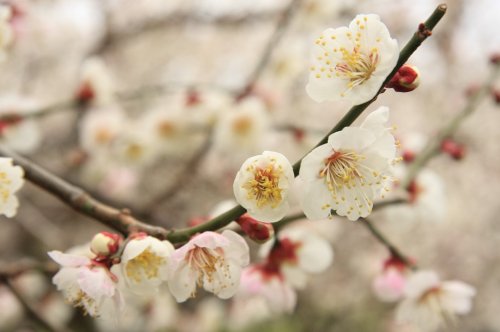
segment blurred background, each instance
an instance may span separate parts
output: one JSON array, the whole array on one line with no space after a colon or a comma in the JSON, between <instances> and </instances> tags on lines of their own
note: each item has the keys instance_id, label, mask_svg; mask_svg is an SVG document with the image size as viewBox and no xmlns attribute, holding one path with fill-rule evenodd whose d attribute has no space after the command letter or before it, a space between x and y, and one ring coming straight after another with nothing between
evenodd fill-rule
<instances>
[{"instance_id":1,"label":"blurred background","mask_svg":"<svg viewBox=\"0 0 500 332\"><path fill-rule=\"evenodd\" d=\"M315 103L305 92L312 44L325 28L345 26L359 13L377 13L402 47L440 1L378 0L252 0L142 0L29 0L1 2L11 6L13 38L0 65L0 114L22 114L27 119L0 130L0 140L40 165L114 206L130 208L135 215L167 228L182 227L211 216L215 207L222 201L233 198L231 182L244 159L267 150L282 152L293 162L303 156L344 114L350 105L337 102ZM441 154L421 173L425 196L418 203L378 210L372 218L387 236L422 267L436 270L444 279L461 279L477 288L473 311L443 331L500 331L498 286L500 281L499 228L500 154L498 149L500 113L494 99L487 96L452 138L463 147L461 159ZM330 242L335 252L335 262L325 273L312 277L307 287L299 292L298 304L294 314L253 321L252 317L231 317L228 312L231 303L203 295L179 306L169 296L147 304L119 331L217 331L226 329L256 331L418 331L393 324L394 305L378 301L370 286L389 254L363 227L338 217L312 226ZM491 70L489 55L500 50L500 2L496 0L449 0L447 14L431 36L409 60L421 73L420 88L406 95L387 90L367 111L387 105L403 151L416 152L455 114L465 106L470 89L484 83ZM78 214L39 188L27 183L18 195L21 203L17 216L11 220L0 216L0 262L10 263L29 258L46 262L48 250L64 250L87 243L95 233L106 229L100 223ZM14 281L33 305L54 325L69 326L76 331L114 331L113 327L94 321L63 303L46 274L24 273ZM0 286L0 331L32 331L20 304Z\"/></svg>"}]
</instances>

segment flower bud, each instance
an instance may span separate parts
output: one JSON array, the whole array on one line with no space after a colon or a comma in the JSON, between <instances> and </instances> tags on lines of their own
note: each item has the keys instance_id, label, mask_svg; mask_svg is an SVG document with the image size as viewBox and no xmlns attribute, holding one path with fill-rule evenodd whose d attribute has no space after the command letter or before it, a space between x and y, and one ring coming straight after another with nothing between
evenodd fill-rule
<instances>
[{"instance_id":1,"label":"flower bud","mask_svg":"<svg viewBox=\"0 0 500 332\"><path fill-rule=\"evenodd\" d=\"M85 105L87 104L95 98L95 92L92 86L89 82L83 82L85 83L81 84L76 93L76 99L79 105Z\"/></svg>"},{"instance_id":2,"label":"flower bud","mask_svg":"<svg viewBox=\"0 0 500 332\"><path fill-rule=\"evenodd\" d=\"M490 56L490 62L495 65L496 65L500 64L500 53L495 53Z\"/></svg>"},{"instance_id":3,"label":"flower bud","mask_svg":"<svg viewBox=\"0 0 500 332\"><path fill-rule=\"evenodd\" d=\"M90 247L91 251L98 256L109 256L114 254L118 251L119 247L123 240L121 236L117 234L106 232L100 232L94 236L91 242Z\"/></svg>"},{"instance_id":4,"label":"flower bud","mask_svg":"<svg viewBox=\"0 0 500 332\"><path fill-rule=\"evenodd\" d=\"M418 70L415 66L407 65L403 65L396 73L387 84L385 88L391 88L398 92L408 92L412 91L418 87L420 79L420 74Z\"/></svg>"},{"instance_id":5,"label":"flower bud","mask_svg":"<svg viewBox=\"0 0 500 332\"><path fill-rule=\"evenodd\" d=\"M402 154L403 161L406 163L410 163L414 160L416 156L414 152L410 150L404 150Z\"/></svg>"},{"instance_id":6,"label":"flower bud","mask_svg":"<svg viewBox=\"0 0 500 332\"><path fill-rule=\"evenodd\" d=\"M261 222L254 219L247 214L245 214L236 220L239 225L243 231L249 238L258 243L263 243L271 239L274 235L274 229L272 225L268 223Z\"/></svg>"},{"instance_id":7,"label":"flower bud","mask_svg":"<svg viewBox=\"0 0 500 332\"><path fill-rule=\"evenodd\" d=\"M493 89L492 91L492 95L494 100L497 105L500 105L500 89Z\"/></svg>"},{"instance_id":8,"label":"flower bud","mask_svg":"<svg viewBox=\"0 0 500 332\"><path fill-rule=\"evenodd\" d=\"M444 140L443 141L441 145L441 151L448 154L449 155L456 160L460 160L464 158L465 154L465 146L449 138Z\"/></svg>"}]
</instances>

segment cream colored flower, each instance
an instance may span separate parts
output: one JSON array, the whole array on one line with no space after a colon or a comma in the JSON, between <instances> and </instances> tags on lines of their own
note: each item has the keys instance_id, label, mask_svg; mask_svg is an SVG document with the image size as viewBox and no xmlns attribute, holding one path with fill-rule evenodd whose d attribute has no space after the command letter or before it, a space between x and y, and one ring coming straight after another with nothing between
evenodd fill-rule
<instances>
[{"instance_id":1,"label":"cream colored flower","mask_svg":"<svg viewBox=\"0 0 500 332\"><path fill-rule=\"evenodd\" d=\"M370 100L378 91L386 78L396 65L399 54L398 44L396 40L391 38L386 26L382 23L377 15L357 15L349 26L325 30L315 43L310 76L306 90L310 97L319 102L327 100L347 100L356 105Z\"/></svg>"},{"instance_id":2,"label":"cream colored flower","mask_svg":"<svg viewBox=\"0 0 500 332\"><path fill-rule=\"evenodd\" d=\"M13 162L11 158L6 158L0 157L0 213L10 218L16 215L19 204L18 200L15 194L24 184L24 170L19 166L13 166Z\"/></svg>"},{"instance_id":3,"label":"cream colored flower","mask_svg":"<svg viewBox=\"0 0 500 332\"><path fill-rule=\"evenodd\" d=\"M294 175L292 167L290 163L286 157L279 153L270 151L266 151L261 155L255 156L250 158L245 161L236 176L233 185L233 189L237 202L247 209L249 215L255 219L265 222L274 222L278 221L284 217L289 209L288 197L290 188L294 179Z\"/></svg>"}]
</instances>

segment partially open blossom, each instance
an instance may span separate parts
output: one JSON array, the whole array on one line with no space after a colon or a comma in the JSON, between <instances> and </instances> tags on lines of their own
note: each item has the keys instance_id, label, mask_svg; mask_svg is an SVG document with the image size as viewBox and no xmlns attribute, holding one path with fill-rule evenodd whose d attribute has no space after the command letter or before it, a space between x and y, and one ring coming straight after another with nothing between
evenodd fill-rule
<instances>
[{"instance_id":1,"label":"partially open blossom","mask_svg":"<svg viewBox=\"0 0 500 332\"><path fill-rule=\"evenodd\" d=\"M115 254L118 251L119 247L123 240L123 238L118 234L106 232L101 232L96 234L91 241L90 245L90 249L95 255L100 256L107 256Z\"/></svg>"},{"instance_id":2,"label":"partially open blossom","mask_svg":"<svg viewBox=\"0 0 500 332\"><path fill-rule=\"evenodd\" d=\"M239 225L243 231L249 238L258 243L263 243L271 239L274 235L274 229L272 225L268 223L264 223L256 220L250 217L247 213L236 220Z\"/></svg>"},{"instance_id":3,"label":"partially open blossom","mask_svg":"<svg viewBox=\"0 0 500 332\"><path fill-rule=\"evenodd\" d=\"M319 102L327 100L346 100L356 105L366 102L375 96L386 78L396 65L399 54L398 44L396 40L391 38L386 26L382 23L377 15L357 15L349 26L325 30L315 43L312 64L310 71L309 82L306 88L307 92L312 99Z\"/></svg>"},{"instance_id":4,"label":"partially open blossom","mask_svg":"<svg viewBox=\"0 0 500 332\"><path fill-rule=\"evenodd\" d=\"M324 239L308 229L303 227L290 227L279 231L277 243L262 246L260 255L266 257L266 265L268 271L277 270L290 285L300 289L305 287L310 274L315 274L323 272L332 264L334 255L330 244Z\"/></svg>"},{"instance_id":5,"label":"partially open blossom","mask_svg":"<svg viewBox=\"0 0 500 332\"><path fill-rule=\"evenodd\" d=\"M15 194L24 184L24 170L19 166L14 166L11 158L0 157L0 213L10 218L16 215L19 202Z\"/></svg>"},{"instance_id":6,"label":"partially open blossom","mask_svg":"<svg viewBox=\"0 0 500 332\"><path fill-rule=\"evenodd\" d=\"M205 232L195 236L186 244L174 252L171 256L169 262L169 289L178 302L182 302L195 295L197 286L215 294L220 298L225 299L232 297L238 289L240 279L241 269L249 263L249 249L247 244L241 236L232 231L227 230L220 234L213 232Z\"/></svg>"},{"instance_id":7,"label":"partially open blossom","mask_svg":"<svg viewBox=\"0 0 500 332\"><path fill-rule=\"evenodd\" d=\"M395 139L385 125L388 120L389 112L388 107L381 107L367 116L365 120L360 127L347 127L330 135L327 143L316 148L303 159L299 175L303 182L301 194L301 204L307 218L313 220L325 219L332 216L333 210L340 216L346 216L351 220L356 220L360 217L365 217L370 214L373 206L373 199L380 196L389 179L390 168L395 159Z\"/></svg>"},{"instance_id":8,"label":"partially open blossom","mask_svg":"<svg viewBox=\"0 0 500 332\"><path fill-rule=\"evenodd\" d=\"M404 293L405 298L400 304L397 309L396 316L397 321L413 323L418 326L424 331L434 331L448 321L452 321L456 315L463 315L470 312L472 305L471 301L476 292L474 288L467 284L459 281L441 281L436 273L432 271L419 271L410 276L407 282Z\"/></svg>"},{"instance_id":9,"label":"partially open blossom","mask_svg":"<svg viewBox=\"0 0 500 332\"><path fill-rule=\"evenodd\" d=\"M235 298L235 306L242 306L242 302L255 301L254 299L259 298L264 300L266 309L269 314L287 313L291 313L294 309L296 305L297 297L295 290L291 286L280 274L273 271L269 271L264 265L252 265L242 270L240 287Z\"/></svg>"},{"instance_id":10,"label":"partially open blossom","mask_svg":"<svg viewBox=\"0 0 500 332\"><path fill-rule=\"evenodd\" d=\"M114 98L114 85L107 69L103 61L100 58L95 57L87 59L83 64L81 76L80 80L80 84L76 93L76 97L79 102L84 103L93 102L97 105L102 105L109 104Z\"/></svg>"},{"instance_id":11,"label":"partially open blossom","mask_svg":"<svg viewBox=\"0 0 500 332\"><path fill-rule=\"evenodd\" d=\"M47 254L62 267L54 277L52 281L63 294L66 300L76 307L80 307L87 313L92 316L98 316L103 313L112 314L123 306L122 297L118 288L117 278L109 269L106 265L95 262L86 256L81 255L67 254L57 251L52 251Z\"/></svg>"},{"instance_id":12,"label":"partially open blossom","mask_svg":"<svg viewBox=\"0 0 500 332\"><path fill-rule=\"evenodd\" d=\"M145 292L153 290L157 290L160 284L168 278L167 268L168 260L174 249L173 245L167 241L161 241L153 237L140 234L128 241L121 256L121 262L122 274L125 280L132 291L141 292Z\"/></svg>"},{"instance_id":13,"label":"partially open blossom","mask_svg":"<svg viewBox=\"0 0 500 332\"><path fill-rule=\"evenodd\" d=\"M276 222L283 218L289 210L289 202L288 204L289 191L294 179L294 175L292 167L290 163L286 157L279 153L270 151L266 151L261 155L257 155L246 160L241 167L235 178L233 185L233 189L237 202L247 209L249 215L257 220L265 222Z\"/></svg>"},{"instance_id":14,"label":"partially open blossom","mask_svg":"<svg viewBox=\"0 0 500 332\"><path fill-rule=\"evenodd\" d=\"M375 278L372 285L372 289L379 300L385 302L395 302L402 298L406 283L407 275L410 271L405 264L395 257L391 257L384 262L382 273Z\"/></svg>"},{"instance_id":15,"label":"partially open blossom","mask_svg":"<svg viewBox=\"0 0 500 332\"><path fill-rule=\"evenodd\" d=\"M391 88L398 92L409 92L415 90L419 86L420 80L420 74L418 70L415 66L407 65L403 65L396 73L386 85L386 88Z\"/></svg>"}]
</instances>

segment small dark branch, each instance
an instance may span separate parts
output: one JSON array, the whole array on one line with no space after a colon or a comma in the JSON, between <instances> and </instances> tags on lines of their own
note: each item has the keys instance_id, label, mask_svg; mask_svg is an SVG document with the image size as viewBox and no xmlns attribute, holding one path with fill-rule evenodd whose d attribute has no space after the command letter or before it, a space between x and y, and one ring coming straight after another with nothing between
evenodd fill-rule
<instances>
[{"instance_id":1,"label":"small dark branch","mask_svg":"<svg viewBox=\"0 0 500 332\"><path fill-rule=\"evenodd\" d=\"M26 313L30 319L44 331L55 332L63 332L69 330L63 329L59 329L54 327L45 320L38 312L23 296L16 288L12 283L9 278L3 277L5 276L0 276L0 280L11 292L17 299L24 308Z\"/></svg>"},{"instance_id":2,"label":"small dark branch","mask_svg":"<svg viewBox=\"0 0 500 332\"><path fill-rule=\"evenodd\" d=\"M291 0L289 5L283 12L277 25L273 33L264 48L257 64L250 76L245 85L237 95L236 99L241 99L251 93L254 86L259 79L270 60L273 51L283 36L295 12L299 6L301 0Z\"/></svg>"},{"instance_id":3,"label":"small dark branch","mask_svg":"<svg viewBox=\"0 0 500 332\"><path fill-rule=\"evenodd\" d=\"M378 95L384 91L384 87L397 72L401 66L405 64L410 57L430 34L430 33L445 14L447 7L444 3L438 6L425 23L421 23L412 38L407 43L400 53L398 61L396 66L383 83L378 93L370 100L362 104L358 105L352 107L337 124L313 149L328 142L327 141L329 136L334 133L337 132L350 125L361 115L363 111L377 99ZM299 172L302 159L293 164L294 174L297 176ZM428 33L422 33L422 24Z\"/></svg>"},{"instance_id":4,"label":"small dark branch","mask_svg":"<svg viewBox=\"0 0 500 332\"><path fill-rule=\"evenodd\" d=\"M237 26L262 21L269 20L276 16L276 12L271 12L252 13L244 15L228 15L222 16L212 19L199 15L193 15L192 13L178 12L168 14L162 17L155 18L139 24L132 25L126 28L118 30L110 29L105 37L96 49L94 53L99 54L105 53L109 49L119 43L133 38L141 34L156 30L184 24L210 25L227 26Z\"/></svg>"},{"instance_id":5,"label":"small dark branch","mask_svg":"<svg viewBox=\"0 0 500 332\"><path fill-rule=\"evenodd\" d=\"M83 214L93 218L107 226L126 235L132 232L145 232L152 236L164 239L169 232L163 228L154 226L144 223L132 216L131 212L126 209L118 209L105 204L95 199L83 190L60 178L25 158L11 151L4 146L0 145L0 155L14 159L15 164L19 165L24 169L26 179L52 194L77 211Z\"/></svg>"},{"instance_id":6,"label":"small dark branch","mask_svg":"<svg viewBox=\"0 0 500 332\"><path fill-rule=\"evenodd\" d=\"M389 250L390 254L402 262L408 267L413 269L417 269L417 267L408 256L405 255L393 244L375 227L371 221L365 218L359 218L359 222L366 227L375 238L376 239Z\"/></svg>"},{"instance_id":7,"label":"small dark branch","mask_svg":"<svg viewBox=\"0 0 500 332\"><path fill-rule=\"evenodd\" d=\"M401 181L400 188L407 188L423 167L435 156L440 152L441 145L444 139L451 137L465 119L476 110L478 105L485 97L489 96L491 87L498 76L500 72L500 66L496 65L494 68L490 76L480 89L470 96L464 108L452 118L450 122L438 132L434 138L430 140L426 147L417 155L415 159L410 165L405 178Z\"/></svg>"},{"instance_id":8,"label":"small dark branch","mask_svg":"<svg viewBox=\"0 0 500 332\"><path fill-rule=\"evenodd\" d=\"M211 134L210 132L205 141L194 153L189 161L184 166L181 172L175 177L175 181L164 190L153 197L143 210L153 212L160 205L164 202L169 200L176 196L180 191L179 189L195 177L200 164L201 164L208 153L212 143Z\"/></svg>"}]
</instances>

